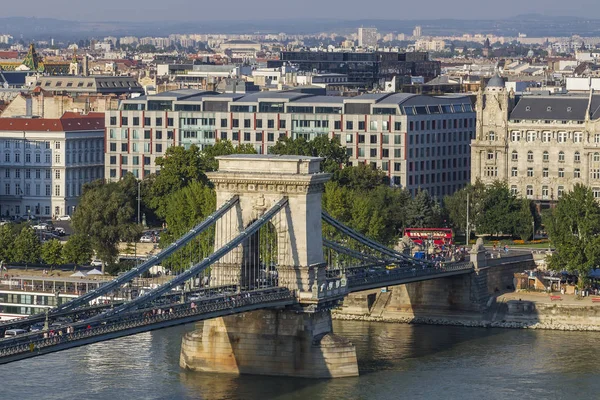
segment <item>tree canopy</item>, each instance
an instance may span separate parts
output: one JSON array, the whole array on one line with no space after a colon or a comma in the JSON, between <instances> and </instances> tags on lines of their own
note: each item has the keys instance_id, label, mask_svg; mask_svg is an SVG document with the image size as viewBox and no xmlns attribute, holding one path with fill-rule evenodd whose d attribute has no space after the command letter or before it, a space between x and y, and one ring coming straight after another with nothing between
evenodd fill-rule
<instances>
[{"instance_id":1,"label":"tree canopy","mask_svg":"<svg viewBox=\"0 0 600 400\"><path fill-rule=\"evenodd\" d=\"M288 155L299 155L317 157L322 157L325 159L321 164L321 170L325 172L334 173L340 170L340 167L346 165L349 159L346 148L342 147L338 139L330 139L325 135L321 135L309 141L302 137L294 139L285 137L279 139L277 143L269 149L271 154Z\"/></svg>"},{"instance_id":2,"label":"tree canopy","mask_svg":"<svg viewBox=\"0 0 600 400\"><path fill-rule=\"evenodd\" d=\"M76 265L83 265L89 263L93 255L92 245L89 237L81 234L73 234L69 239L63 248L62 255L65 263L72 263Z\"/></svg>"},{"instance_id":3,"label":"tree canopy","mask_svg":"<svg viewBox=\"0 0 600 400\"><path fill-rule=\"evenodd\" d=\"M12 249L12 261L23 263L37 263L40 261L41 249L39 240L36 234L32 228L26 225L20 232L15 239Z\"/></svg>"},{"instance_id":4,"label":"tree canopy","mask_svg":"<svg viewBox=\"0 0 600 400\"><path fill-rule=\"evenodd\" d=\"M99 258L108 264L116 260L118 253L118 242L123 241L135 241L141 234L141 227L136 224L135 193L131 188L136 182L132 175L128 175L119 182L106 183L99 181L84 186L84 191L82 197L73 217L73 225L75 233L88 236Z\"/></svg>"},{"instance_id":5,"label":"tree canopy","mask_svg":"<svg viewBox=\"0 0 600 400\"><path fill-rule=\"evenodd\" d=\"M590 271L600 265L600 206L595 199L590 188L581 184L575 184L573 191L563 194L553 212L546 214L545 225L552 243L556 250L549 259L550 268L557 271L565 270L579 275L579 283L582 287Z\"/></svg>"}]
</instances>

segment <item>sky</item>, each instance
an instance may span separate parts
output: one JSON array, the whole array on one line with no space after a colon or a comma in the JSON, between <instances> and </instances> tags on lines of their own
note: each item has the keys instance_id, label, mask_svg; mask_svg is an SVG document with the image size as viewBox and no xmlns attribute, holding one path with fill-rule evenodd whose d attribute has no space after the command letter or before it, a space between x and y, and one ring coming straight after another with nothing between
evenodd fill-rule
<instances>
[{"instance_id":1,"label":"sky","mask_svg":"<svg viewBox=\"0 0 600 400\"><path fill-rule=\"evenodd\" d=\"M600 0L574 0L567 2L559 0L429 0L422 2L399 0L104 0L92 1L70 0L3 0L0 12L0 17L18 16L45 17L69 20L92 21L145 21L168 20L173 21L244 20L327 18L347 20L374 19L400 20L453 18L458 19L497 19L532 13L554 16L580 16L600 19Z\"/></svg>"}]
</instances>

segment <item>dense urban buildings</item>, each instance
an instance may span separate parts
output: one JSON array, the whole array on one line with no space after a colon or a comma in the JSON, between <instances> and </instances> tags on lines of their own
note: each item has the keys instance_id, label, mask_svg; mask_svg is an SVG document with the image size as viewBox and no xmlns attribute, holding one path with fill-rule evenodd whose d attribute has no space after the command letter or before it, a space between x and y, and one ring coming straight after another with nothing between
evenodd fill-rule
<instances>
[{"instance_id":1,"label":"dense urban buildings","mask_svg":"<svg viewBox=\"0 0 600 400\"><path fill-rule=\"evenodd\" d=\"M121 101L120 110L106 112L107 144L105 162L105 176L111 180L117 180L129 172L140 179L156 171L155 158L164 155L169 146L210 146L217 140L229 140L236 144L250 144L261 154L266 154L280 137L313 139L320 135L336 138L345 146L353 164L368 163L387 172L392 184L407 188L414 194L417 189L426 189L434 196L440 197L452 193L470 181L469 143L475 132L475 115L469 96L451 96L435 97L398 93L367 94L350 98L322 95L323 89L304 89L275 92L263 92L247 94L206 92L187 89Z\"/></svg>"},{"instance_id":2,"label":"dense urban buildings","mask_svg":"<svg viewBox=\"0 0 600 400\"><path fill-rule=\"evenodd\" d=\"M368 47L376 48L378 40L377 28L370 28L360 27L358 30L358 46L364 48L370 48Z\"/></svg>"},{"instance_id":3,"label":"dense urban buildings","mask_svg":"<svg viewBox=\"0 0 600 400\"><path fill-rule=\"evenodd\" d=\"M430 60L428 53L416 52L401 53L397 52L336 52L314 51L282 51L279 61L268 61L268 67L279 67L285 64L296 65L300 71L326 73L334 73L347 75L349 82L361 83L367 88L385 88L385 83L394 80L399 84L411 81L410 76L421 76L426 80L432 79L440 74L441 68L440 62Z\"/></svg>"},{"instance_id":4,"label":"dense urban buildings","mask_svg":"<svg viewBox=\"0 0 600 400\"><path fill-rule=\"evenodd\" d=\"M481 179L485 184L497 180L506 180L512 192L533 200L543 207L557 201L564 192L572 190L575 184L580 183L591 186L595 197L600 199L600 95L524 95L516 98L514 92L507 90L501 77L494 77L483 91L478 94L477 109L477 133L472 145L472 180Z\"/></svg>"},{"instance_id":5,"label":"dense urban buildings","mask_svg":"<svg viewBox=\"0 0 600 400\"><path fill-rule=\"evenodd\" d=\"M60 118L55 119L39 118L0 118L0 148L3 153L0 159L0 213L3 217L14 216L50 217L73 213L84 184L104 177L103 161L104 147L104 113L81 114L66 113Z\"/></svg>"}]
</instances>

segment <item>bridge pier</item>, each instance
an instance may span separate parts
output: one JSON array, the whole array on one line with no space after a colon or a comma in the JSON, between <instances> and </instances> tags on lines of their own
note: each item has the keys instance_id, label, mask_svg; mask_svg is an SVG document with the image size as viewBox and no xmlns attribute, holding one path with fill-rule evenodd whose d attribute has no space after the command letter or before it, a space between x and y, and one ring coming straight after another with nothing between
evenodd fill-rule
<instances>
[{"instance_id":1,"label":"bridge pier","mask_svg":"<svg viewBox=\"0 0 600 400\"><path fill-rule=\"evenodd\" d=\"M358 376L357 358L354 345L344 338L333 334L331 315L328 310L314 313L297 312L292 310L260 310L201 322L197 325L198 329L185 335L182 341L180 360L180 367L195 371L237 374L248 374L312 378L334 378Z\"/></svg>"}]
</instances>

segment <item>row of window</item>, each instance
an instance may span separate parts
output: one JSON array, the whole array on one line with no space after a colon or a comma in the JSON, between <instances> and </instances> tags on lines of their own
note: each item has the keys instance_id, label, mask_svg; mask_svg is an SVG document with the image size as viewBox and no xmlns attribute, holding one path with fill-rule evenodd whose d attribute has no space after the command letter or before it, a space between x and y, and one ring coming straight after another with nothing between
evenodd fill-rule
<instances>
[{"instance_id":1,"label":"row of window","mask_svg":"<svg viewBox=\"0 0 600 400\"><path fill-rule=\"evenodd\" d=\"M163 117L156 117L154 125L152 125L151 118L145 116L144 121L144 126L163 126ZM126 116L121 116L121 125L126 127L129 123L129 118ZM140 117L132 117L132 126L140 126ZM109 122L110 120L110 126L117 126L117 116L111 116ZM166 118L167 126L172 128L174 125L174 118Z\"/></svg>"},{"instance_id":2,"label":"row of window","mask_svg":"<svg viewBox=\"0 0 600 400\"><path fill-rule=\"evenodd\" d=\"M151 165L151 161L150 157L144 156L143 157L137 156L131 156L131 164L134 165L140 165L140 162L144 162L141 165L148 166L146 165ZM121 165L128 165L130 160L129 156L125 155L121 155L120 157L120 161ZM109 164L112 165L117 165L117 160L118 160L117 156L110 156L109 159Z\"/></svg>"},{"instance_id":3,"label":"row of window","mask_svg":"<svg viewBox=\"0 0 600 400\"><path fill-rule=\"evenodd\" d=\"M4 148L8 149L12 147L15 149L21 149L21 143L24 143L23 147L26 149L32 149L30 148L50 150L51 148L51 141L35 141L24 139L8 139L4 141ZM66 140L66 149L87 149L102 148L102 139L94 140L85 139L87 140ZM61 142L56 140L53 147L57 150L61 150Z\"/></svg>"},{"instance_id":4,"label":"row of window","mask_svg":"<svg viewBox=\"0 0 600 400\"><path fill-rule=\"evenodd\" d=\"M129 129L123 128L120 133L120 139L124 140L129 139ZM163 130L155 130L154 140L163 140ZM140 135L138 130L133 129L131 132L131 139L141 139ZM112 128L109 131L109 139L117 139L117 130ZM151 130L143 130L143 139L147 140L151 140ZM173 140L174 136L174 130L167 130L166 140Z\"/></svg>"},{"instance_id":5,"label":"row of window","mask_svg":"<svg viewBox=\"0 0 600 400\"><path fill-rule=\"evenodd\" d=\"M24 196L22 195L29 196L33 195L38 196L42 196L42 186L39 184L35 184L35 194L32 194L31 189L31 183L25 183L24 188L24 192L20 183L15 183L13 192L11 183L5 183L4 188L4 195L9 195ZM46 196L52 196L51 186L50 184L46 184L44 194ZM55 185L55 196L60 196L60 185Z\"/></svg>"},{"instance_id":6,"label":"row of window","mask_svg":"<svg viewBox=\"0 0 600 400\"><path fill-rule=\"evenodd\" d=\"M553 189L548 186L541 186L541 198L547 200L552 200L555 198L554 194ZM527 185L526 188L525 194L527 198L532 199L534 198L534 185ZM565 192L564 186L558 186L556 192L556 198L560 198ZM592 192L595 199L600 199L600 187L593 187ZM520 194L516 185L512 185L510 189L512 194L516 195Z\"/></svg>"},{"instance_id":7,"label":"row of window","mask_svg":"<svg viewBox=\"0 0 600 400\"><path fill-rule=\"evenodd\" d=\"M426 174L414 175L408 175L408 185L421 185L441 183L445 183L450 180L455 181L462 181L469 182L469 171L454 171L450 172L446 172Z\"/></svg>"},{"instance_id":8,"label":"row of window","mask_svg":"<svg viewBox=\"0 0 600 400\"><path fill-rule=\"evenodd\" d=\"M575 163L581 162L581 152L575 151L573 159ZM544 151L542 154L542 162L549 162L550 157L548 151ZM600 162L600 152L596 152L592 154L592 162ZM527 151L527 162L534 162L534 155L533 151ZM565 152L561 150L558 154L558 162L565 162ZM515 149L511 154L511 161L518 161L519 157L518 153ZM496 156L494 152L488 149L487 157L488 161L494 159Z\"/></svg>"},{"instance_id":9,"label":"row of window","mask_svg":"<svg viewBox=\"0 0 600 400\"><path fill-rule=\"evenodd\" d=\"M543 142L550 142L553 138L553 132L547 131L540 133L533 131L529 131L524 134L520 131L511 131L511 142L517 142L524 138L528 142L535 142L539 138ZM566 143L570 138L569 132L557 132L556 138L559 143ZM573 132L572 139L574 143L583 143L583 132ZM489 140L495 140L496 138L494 132L489 131L488 136ZM600 143L600 134L594 134L594 143Z\"/></svg>"},{"instance_id":10,"label":"row of window","mask_svg":"<svg viewBox=\"0 0 600 400\"><path fill-rule=\"evenodd\" d=\"M600 169L595 168L589 170L590 179L595 180L600 180ZM581 178L581 169L576 167L573 171L573 178ZM529 167L526 171L526 177L534 177L535 172L533 167ZM511 177L519 177L518 167L511 167ZM542 168L542 178L549 178L550 174L549 168ZM558 178L565 178L565 168L558 168L557 173ZM495 167L486 167L486 172L488 168L497 168Z\"/></svg>"}]
</instances>

